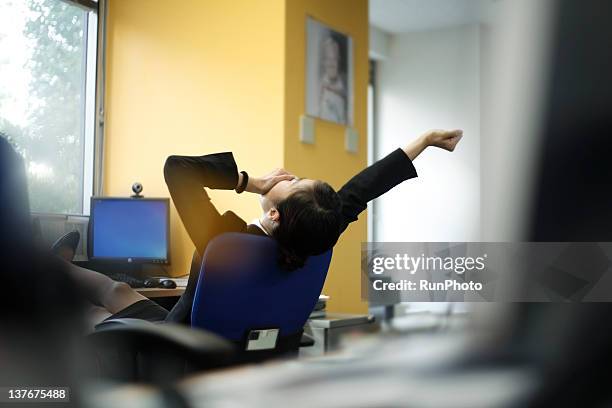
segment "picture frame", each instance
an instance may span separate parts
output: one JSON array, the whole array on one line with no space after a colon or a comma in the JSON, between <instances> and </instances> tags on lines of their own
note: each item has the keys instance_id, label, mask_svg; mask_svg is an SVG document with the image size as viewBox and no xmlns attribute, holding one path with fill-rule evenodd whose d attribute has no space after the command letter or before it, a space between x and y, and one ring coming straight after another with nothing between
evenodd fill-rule
<instances>
[{"instance_id":1,"label":"picture frame","mask_svg":"<svg viewBox=\"0 0 612 408\"><path fill-rule=\"evenodd\" d=\"M353 123L353 77L354 69L352 37L336 30L309 16L306 21L306 111L307 115L327 121L351 127Z\"/></svg>"}]
</instances>

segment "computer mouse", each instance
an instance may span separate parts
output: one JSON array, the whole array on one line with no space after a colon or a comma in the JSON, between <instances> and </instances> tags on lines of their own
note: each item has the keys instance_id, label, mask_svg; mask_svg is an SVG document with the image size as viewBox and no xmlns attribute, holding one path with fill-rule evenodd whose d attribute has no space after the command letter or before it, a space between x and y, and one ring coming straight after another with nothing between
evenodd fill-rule
<instances>
[{"instance_id":1,"label":"computer mouse","mask_svg":"<svg viewBox=\"0 0 612 408\"><path fill-rule=\"evenodd\" d=\"M166 279L166 280L161 281L160 285L162 288L169 289L173 289L177 287L177 286L176 282L170 279Z\"/></svg>"},{"instance_id":2,"label":"computer mouse","mask_svg":"<svg viewBox=\"0 0 612 408\"><path fill-rule=\"evenodd\" d=\"M159 283L158 279L149 278L144 281L144 287L149 288L151 288L158 287Z\"/></svg>"}]
</instances>

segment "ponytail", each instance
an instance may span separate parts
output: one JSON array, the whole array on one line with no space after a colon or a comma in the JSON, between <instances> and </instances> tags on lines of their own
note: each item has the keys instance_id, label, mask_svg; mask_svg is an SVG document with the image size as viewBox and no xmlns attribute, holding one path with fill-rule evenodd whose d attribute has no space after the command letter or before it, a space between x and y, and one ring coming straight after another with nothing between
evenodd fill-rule
<instances>
[{"instance_id":1,"label":"ponytail","mask_svg":"<svg viewBox=\"0 0 612 408\"><path fill-rule=\"evenodd\" d=\"M305 264L307 257L298 255L298 254L291 250L281 246L279 246L278 259L279 266L285 271L290 272L302 268Z\"/></svg>"},{"instance_id":2,"label":"ponytail","mask_svg":"<svg viewBox=\"0 0 612 408\"><path fill-rule=\"evenodd\" d=\"M277 240L279 249L278 260L280 268L288 271L292 271L303 267L308 257L326 252L334 246L339 237L343 220L341 209L341 199L329 184L317 180L312 188L298 190L276 205L280 218L279 224L272 232L272 236Z\"/></svg>"}]
</instances>

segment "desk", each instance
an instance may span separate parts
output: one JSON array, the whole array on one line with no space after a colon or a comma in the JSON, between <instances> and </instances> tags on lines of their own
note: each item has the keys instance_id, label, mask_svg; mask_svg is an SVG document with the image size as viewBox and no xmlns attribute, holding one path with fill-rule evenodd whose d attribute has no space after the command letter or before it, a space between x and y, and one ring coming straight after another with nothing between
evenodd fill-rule
<instances>
[{"instance_id":1,"label":"desk","mask_svg":"<svg viewBox=\"0 0 612 408\"><path fill-rule=\"evenodd\" d=\"M379 330L378 324L375 323L373 316L367 315L358 315L334 313L327 313L322 317L309 319L304 328L305 333L311 336L316 341L313 347L300 348L300 357L311 357L320 356L331 351L334 351L339 349L341 339L345 334L353 332L371 333Z\"/></svg>"},{"instance_id":2,"label":"desk","mask_svg":"<svg viewBox=\"0 0 612 408\"><path fill-rule=\"evenodd\" d=\"M171 297L178 297L182 295L185 291L185 287L179 286L173 289L157 288L135 288L136 291L142 295L148 298Z\"/></svg>"},{"instance_id":3,"label":"desk","mask_svg":"<svg viewBox=\"0 0 612 408\"><path fill-rule=\"evenodd\" d=\"M158 304L168 310L172 309L178 301L180 296L185 292L185 286L178 286L174 289L156 288L134 288L137 292Z\"/></svg>"}]
</instances>

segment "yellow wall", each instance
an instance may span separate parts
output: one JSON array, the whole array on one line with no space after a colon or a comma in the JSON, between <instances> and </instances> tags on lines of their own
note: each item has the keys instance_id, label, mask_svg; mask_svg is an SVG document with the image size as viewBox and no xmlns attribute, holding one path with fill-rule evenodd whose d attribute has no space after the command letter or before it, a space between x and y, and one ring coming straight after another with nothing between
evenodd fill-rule
<instances>
[{"instance_id":1,"label":"yellow wall","mask_svg":"<svg viewBox=\"0 0 612 408\"><path fill-rule=\"evenodd\" d=\"M367 0L110 0L108 23L104 194L128 196L132 182L141 181L147 196L169 196L161 174L165 157L171 154L202 154L219 151L233 151L239 166L254 174L262 174L277 166L283 166L301 176L326 180L337 188L366 165L366 101L368 66L368 29ZM350 34L354 42L355 127L359 134L359 153L351 154L344 150L344 127L321 121L316 121L316 145L304 145L298 142L298 117L305 112L305 15L310 15L338 30ZM365 311L365 304L360 301L360 243L366 240L365 214L349 228L334 251L333 263L324 291L331 296L330 309L338 311ZM173 208L172 217L172 275L186 274L193 247ZM247 221L258 216L260 212L256 197L236 199L235 193L212 191L211 197L221 211L232 209Z\"/></svg>"},{"instance_id":2,"label":"yellow wall","mask_svg":"<svg viewBox=\"0 0 612 408\"><path fill-rule=\"evenodd\" d=\"M338 190L351 177L367 165L367 96L368 74L368 0L286 0L286 16L285 129L284 155L286 168L300 176L325 180ZM359 133L359 149L357 154L348 153L344 148L344 127L317 119L315 127L315 145L300 144L298 137L299 127L299 116L305 112L305 64L306 36L305 23L308 15L339 31L351 35L353 40L354 66L354 127ZM367 306L361 299L360 260L361 243L367 240L366 213L350 226L334 249L333 262L323 291L331 297L329 306L330 310L346 312L366 312Z\"/></svg>"},{"instance_id":3,"label":"yellow wall","mask_svg":"<svg viewBox=\"0 0 612 408\"><path fill-rule=\"evenodd\" d=\"M164 160L170 154L202 154L220 151L233 151L239 166L254 174L261 174L283 164L284 0L180 0L110 0L108 18L105 157L104 191L106 195L129 195L131 183L138 180L143 183L145 196L169 196L161 173ZM186 274L193 247L174 209L172 213L172 275ZM231 209L248 221L260 214L256 196L236 200L235 193L214 191L211 195L219 211Z\"/></svg>"}]
</instances>

